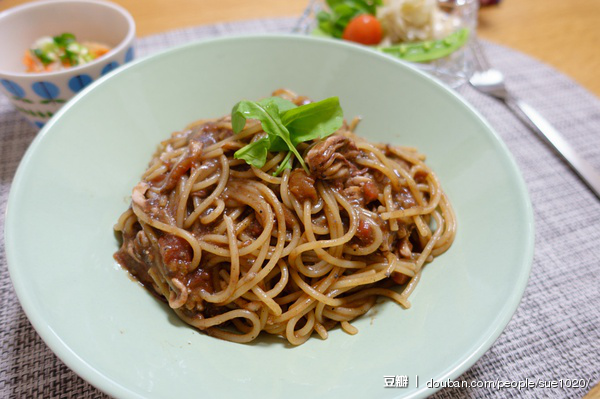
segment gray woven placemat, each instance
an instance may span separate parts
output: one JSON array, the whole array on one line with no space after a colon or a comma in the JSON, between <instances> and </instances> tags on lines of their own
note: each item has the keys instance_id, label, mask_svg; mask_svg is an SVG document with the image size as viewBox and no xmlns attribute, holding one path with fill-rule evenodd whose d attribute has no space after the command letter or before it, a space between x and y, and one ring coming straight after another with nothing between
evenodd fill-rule
<instances>
[{"instance_id":1,"label":"gray woven placemat","mask_svg":"<svg viewBox=\"0 0 600 399\"><path fill-rule=\"evenodd\" d=\"M522 398L557 397L580 398L600 379L600 203L562 162L509 112L494 100L486 97L465 86L459 90L490 122L506 143L516 159L526 181L534 207L536 228L536 250L531 276L520 307L504 332L490 350L469 370L458 379L467 383L489 380L524 381L531 380L588 379L591 384L588 389L542 388L519 390L515 388L446 388L436 394L434 398ZM0 397L33 398L97 398L105 396L68 369L46 346L32 328L17 301L8 275L4 247L4 215L11 182L20 160L36 133L2 97L0 101L0 287ZM581 153L600 170L600 100L558 72L515 51L486 43L485 47L498 68L505 72L512 89L549 119ZM290 32L295 23L295 17L213 25L179 30L137 40L137 55L143 56L172 46L201 38L233 34L267 32Z\"/></svg>"}]
</instances>

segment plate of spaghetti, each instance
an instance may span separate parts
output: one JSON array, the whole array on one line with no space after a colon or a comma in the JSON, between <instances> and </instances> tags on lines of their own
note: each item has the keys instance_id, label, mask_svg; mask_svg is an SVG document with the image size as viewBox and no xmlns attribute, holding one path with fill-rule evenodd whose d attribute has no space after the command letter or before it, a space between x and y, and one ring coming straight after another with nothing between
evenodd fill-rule
<instances>
[{"instance_id":1,"label":"plate of spaghetti","mask_svg":"<svg viewBox=\"0 0 600 399\"><path fill-rule=\"evenodd\" d=\"M532 212L523 180L506 147L481 116L453 91L392 57L345 43L300 36L244 36L193 43L139 61L96 82L67 104L36 138L19 167L9 199L6 227L6 247L11 277L22 306L38 333L63 362L94 386L115 397L131 398L185 395L265 397L424 397L434 392L426 382L458 377L491 346L515 312L528 278L533 248Z\"/></svg>"}]
</instances>

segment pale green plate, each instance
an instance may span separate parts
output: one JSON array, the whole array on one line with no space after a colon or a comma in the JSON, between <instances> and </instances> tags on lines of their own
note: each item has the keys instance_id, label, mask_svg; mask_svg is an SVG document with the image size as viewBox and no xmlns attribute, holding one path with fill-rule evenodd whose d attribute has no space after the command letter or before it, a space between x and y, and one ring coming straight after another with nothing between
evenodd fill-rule
<instances>
[{"instance_id":1,"label":"pale green plate","mask_svg":"<svg viewBox=\"0 0 600 399\"><path fill-rule=\"evenodd\" d=\"M228 38L191 44L133 63L93 84L59 112L34 141L18 169L10 196L6 221L6 247L10 272L20 302L38 333L59 358L90 383L116 397L176 398L180 397L309 398L424 397L434 391L426 388L427 381L458 377L493 344L514 313L526 284L532 260L533 242L532 211L523 181L506 147L479 114L451 90L395 59L355 45L309 37L258 36ZM458 215L458 235L451 250L427 266L408 311L388 301L355 323L360 331L355 337L335 329L326 341L314 337L299 348L288 347L278 338L264 338L251 345L234 344L206 336L185 325L123 272L111 256L118 246L111 227L128 206L130 193L159 141L195 119L225 115L240 98L257 99L282 86L317 99L338 95L347 117L362 115L359 133L373 140L419 147L437 173ZM408 388L384 388L384 376L408 375Z\"/></svg>"}]
</instances>

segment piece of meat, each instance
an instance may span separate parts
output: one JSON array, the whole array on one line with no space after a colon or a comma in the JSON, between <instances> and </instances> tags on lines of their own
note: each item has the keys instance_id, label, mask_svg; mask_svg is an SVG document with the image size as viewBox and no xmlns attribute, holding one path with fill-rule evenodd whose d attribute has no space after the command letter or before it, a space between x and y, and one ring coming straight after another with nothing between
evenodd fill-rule
<instances>
[{"instance_id":1,"label":"piece of meat","mask_svg":"<svg viewBox=\"0 0 600 399\"><path fill-rule=\"evenodd\" d=\"M246 229L246 232L253 237L257 238L261 235L264 230L263 226L260 223L255 217L250 223Z\"/></svg>"},{"instance_id":2,"label":"piece of meat","mask_svg":"<svg viewBox=\"0 0 600 399\"><path fill-rule=\"evenodd\" d=\"M179 180L184 174L188 172L201 153L201 151L197 156L193 156L189 154L182 159L176 164L168 175L165 181L160 190L162 194L175 188Z\"/></svg>"},{"instance_id":3,"label":"piece of meat","mask_svg":"<svg viewBox=\"0 0 600 399\"><path fill-rule=\"evenodd\" d=\"M192 291L203 290L203 291L212 292L211 278L210 273L203 269L199 267L192 273L187 276L187 282L186 286Z\"/></svg>"},{"instance_id":4,"label":"piece of meat","mask_svg":"<svg viewBox=\"0 0 600 399\"><path fill-rule=\"evenodd\" d=\"M379 195L379 190L377 186L372 180L369 180L364 183L363 188L364 193L365 203L368 204L373 201L378 199Z\"/></svg>"},{"instance_id":5,"label":"piece of meat","mask_svg":"<svg viewBox=\"0 0 600 399\"><path fill-rule=\"evenodd\" d=\"M148 212L150 208L149 202L146 198L145 194L148 190L149 187L148 184L142 181L135 186L132 192L132 202L139 207L145 212Z\"/></svg>"},{"instance_id":6,"label":"piece of meat","mask_svg":"<svg viewBox=\"0 0 600 399\"><path fill-rule=\"evenodd\" d=\"M170 234L166 234L158 239L158 244L160 253L163 259L164 264L169 277L172 277L178 275L186 275L190 268L193 255L193 250L187 241L180 237Z\"/></svg>"},{"instance_id":7,"label":"piece of meat","mask_svg":"<svg viewBox=\"0 0 600 399\"><path fill-rule=\"evenodd\" d=\"M192 132L189 139L190 143L195 142L201 143L204 148L208 147L227 138L233 135L233 130L224 128L213 122L207 122L203 124L192 128Z\"/></svg>"},{"instance_id":8,"label":"piece of meat","mask_svg":"<svg viewBox=\"0 0 600 399\"><path fill-rule=\"evenodd\" d=\"M175 188L180 178L190 170L193 166L196 167L200 166L203 149L223 140L233 134L232 130L223 128L212 122L208 122L193 129L191 134L189 135L188 148L185 156L174 165L164 181L160 190L162 194Z\"/></svg>"},{"instance_id":9,"label":"piece of meat","mask_svg":"<svg viewBox=\"0 0 600 399\"><path fill-rule=\"evenodd\" d=\"M399 191L395 196L397 201L399 202L401 209L407 209L416 206L416 201L409 188L407 187L401 187Z\"/></svg>"},{"instance_id":10,"label":"piece of meat","mask_svg":"<svg viewBox=\"0 0 600 399\"><path fill-rule=\"evenodd\" d=\"M326 139L316 144L309 150L305 158L311 172L318 178L325 180L338 179L348 177L352 171L356 171L358 168L351 161L356 158L359 152L354 142L350 139L344 136L338 135L333 135Z\"/></svg>"},{"instance_id":11,"label":"piece of meat","mask_svg":"<svg viewBox=\"0 0 600 399\"><path fill-rule=\"evenodd\" d=\"M401 258L410 259L411 259L413 246L411 242L409 241L408 237L403 237L405 238L400 239L398 243L398 254L399 254Z\"/></svg>"},{"instance_id":12,"label":"piece of meat","mask_svg":"<svg viewBox=\"0 0 600 399\"><path fill-rule=\"evenodd\" d=\"M350 203L354 206L364 207L365 203L364 195L362 190L360 186L351 186L342 190L341 193Z\"/></svg>"},{"instance_id":13,"label":"piece of meat","mask_svg":"<svg viewBox=\"0 0 600 399\"><path fill-rule=\"evenodd\" d=\"M415 173L414 178L415 182L418 183L425 183L428 176L428 173L424 171L420 170L419 170Z\"/></svg>"},{"instance_id":14,"label":"piece of meat","mask_svg":"<svg viewBox=\"0 0 600 399\"><path fill-rule=\"evenodd\" d=\"M154 254L152 247L143 230L138 226L131 234L123 233L123 243L120 249L114 255L114 259L123 267L128 270L130 274L149 290L153 295L163 301L165 301L165 299L156 288L154 281L148 272L154 263Z\"/></svg>"},{"instance_id":15,"label":"piece of meat","mask_svg":"<svg viewBox=\"0 0 600 399\"><path fill-rule=\"evenodd\" d=\"M301 202L303 202L308 199L312 201L317 200L317 192L315 188L315 179L311 176L307 175L304 170L300 169L296 169L291 172L289 179L289 188L291 193Z\"/></svg>"},{"instance_id":16,"label":"piece of meat","mask_svg":"<svg viewBox=\"0 0 600 399\"><path fill-rule=\"evenodd\" d=\"M343 181L344 188L341 190L342 195L352 203L363 207L379 198L379 189L377 185L373 180L373 178L368 172L360 175L356 175L347 179L340 179L337 181Z\"/></svg>"},{"instance_id":17,"label":"piece of meat","mask_svg":"<svg viewBox=\"0 0 600 399\"><path fill-rule=\"evenodd\" d=\"M410 279L410 277L404 274L396 272L393 272L392 274L392 278L396 284L401 285L406 284Z\"/></svg>"},{"instance_id":18,"label":"piece of meat","mask_svg":"<svg viewBox=\"0 0 600 399\"><path fill-rule=\"evenodd\" d=\"M360 219L358 224L357 229L355 236L360 242L363 246L367 246L371 244L374 239L373 235L372 230L368 222L367 223L364 219Z\"/></svg>"}]
</instances>

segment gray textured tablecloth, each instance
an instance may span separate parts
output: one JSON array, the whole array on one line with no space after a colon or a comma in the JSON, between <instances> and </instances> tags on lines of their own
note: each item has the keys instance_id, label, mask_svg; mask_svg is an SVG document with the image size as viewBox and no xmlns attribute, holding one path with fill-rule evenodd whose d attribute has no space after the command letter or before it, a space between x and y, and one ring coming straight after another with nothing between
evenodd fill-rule
<instances>
[{"instance_id":1,"label":"gray textured tablecloth","mask_svg":"<svg viewBox=\"0 0 600 399\"><path fill-rule=\"evenodd\" d=\"M498 398L581 397L600 379L600 203L557 156L499 103L465 86L458 91L485 116L507 144L517 161L528 187L535 213L536 235L535 256L530 280L519 308L506 329L489 351L457 381L512 380L555 380L571 378L591 380L588 389L544 389L446 388L436 393L435 398ZM32 328L16 299L8 274L4 249L4 217L7 199L13 177L20 160L36 133L2 96L0 100L0 249L0 397L13 398L61 397L93 398L105 396L68 369L46 346ZM600 170L600 100L557 71L515 51L485 43L486 48L495 65L505 73L511 89L547 117L579 152ZM214 36L245 33L291 31L296 18L238 22L185 29L139 39L137 43L137 55L142 56L185 42Z\"/></svg>"}]
</instances>

